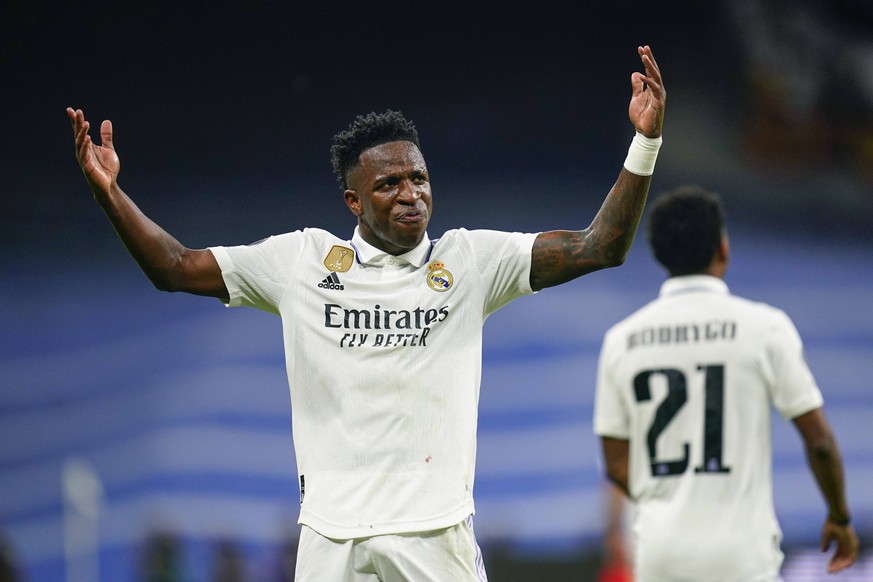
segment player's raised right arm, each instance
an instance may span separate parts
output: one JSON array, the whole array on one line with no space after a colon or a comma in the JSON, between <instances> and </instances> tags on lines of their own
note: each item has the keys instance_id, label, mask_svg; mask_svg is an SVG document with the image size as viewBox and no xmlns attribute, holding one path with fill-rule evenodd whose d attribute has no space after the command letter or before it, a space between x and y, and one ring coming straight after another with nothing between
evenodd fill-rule
<instances>
[{"instance_id":1,"label":"player's raised right arm","mask_svg":"<svg viewBox=\"0 0 873 582\"><path fill-rule=\"evenodd\" d=\"M67 113L72 125L76 149L76 157L96 200L100 205L128 250L157 289L168 291L181 291L228 300L228 293L222 277L220 268L210 250L189 249L146 216L118 186L117 177L120 170L120 162L113 145L112 123L108 120L103 121L100 129L101 145L94 144L89 134L90 125L82 111L67 108Z\"/></svg>"}]
</instances>

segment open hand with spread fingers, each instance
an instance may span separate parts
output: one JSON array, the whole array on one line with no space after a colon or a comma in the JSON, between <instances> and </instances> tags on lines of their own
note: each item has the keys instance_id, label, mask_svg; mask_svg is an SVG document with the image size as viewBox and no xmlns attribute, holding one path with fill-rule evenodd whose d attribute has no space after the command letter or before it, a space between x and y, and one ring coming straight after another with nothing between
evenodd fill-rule
<instances>
[{"instance_id":1,"label":"open hand with spread fingers","mask_svg":"<svg viewBox=\"0 0 873 582\"><path fill-rule=\"evenodd\" d=\"M637 48L646 73L634 72L631 77L632 89L632 96L629 107L629 117L638 132L650 138L661 137L666 99L666 93L659 68L654 58L650 47L646 45Z\"/></svg>"},{"instance_id":2,"label":"open hand with spread fingers","mask_svg":"<svg viewBox=\"0 0 873 582\"><path fill-rule=\"evenodd\" d=\"M103 121L100 128L101 145L94 144L89 134L90 124L85 118L81 109L73 109L68 107L66 110L72 125L75 142L77 160L95 196L106 195L116 184L117 177L120 170L120 161L115 151L113 143L112 123L108 120Z\"/></svg>"}]
</instances>

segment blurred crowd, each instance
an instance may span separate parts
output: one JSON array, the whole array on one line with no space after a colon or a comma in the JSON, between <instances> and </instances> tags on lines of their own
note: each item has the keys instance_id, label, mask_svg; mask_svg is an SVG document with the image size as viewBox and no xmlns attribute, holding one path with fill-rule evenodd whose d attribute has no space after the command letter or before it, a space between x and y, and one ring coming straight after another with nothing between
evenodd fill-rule
<instances>
[{"instance_id":1,"label":"blurred crowd","mask_svg":"<svg viewBox=\"0 0 873 582\"><path fill-rule=\"evenodd\" d=\"M841 167L873 180L873 64L869 57L873 50L873 3L848 0L825 2L812 0L737 0L728 4L739 50L744 60L742 67L745 75L747 101L743 107L743 146L752 161L783 169Z\"/></svg>"}]
</instances>

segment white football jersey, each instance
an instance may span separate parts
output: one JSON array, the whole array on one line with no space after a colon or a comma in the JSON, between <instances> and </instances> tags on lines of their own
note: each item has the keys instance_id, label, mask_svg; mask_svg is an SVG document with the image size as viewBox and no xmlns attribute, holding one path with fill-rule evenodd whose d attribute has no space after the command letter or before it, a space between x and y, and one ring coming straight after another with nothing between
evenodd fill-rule
<instances>
[{"instance_id":1,"label":"white football jersey","mask_svg":"<svg viewBox=\"0 0 873 582\"><path fill-rule=\"evenodd\" d=\"M515 298L532 292L529 283L532 246L537 234L455 229L433 242L426 237L416 249L395 257L366 244L357 231L350 242L323 230L307 229L268 238L254 245L212 248L230 295L229 306L249 305L281 315L291 397L293 432L301 494L300 521L328 538L348 539L379 534L426 531L452 526L472 514L478 401L481 372L482 325L489 314Z\"/></svg>"},{"instance_id":2,"label":"white football jersey","mask_svg":"<svg viewBox=\"0 0 873 582\"><path fill-rule=\"evenodd\" d=\"M605 337L599 363L593 428L598 435L630 440L630 493L635 502L634 537L638 581L751 581L776 580L782 563L781 532L773 509L771 471L771 405L787 420L822 406L822 396L805 361L800 337L786 313L771 306L732 296L723 280L709 276L684 276L665 280L659 297L610 329Z\"/></svg>"}]
</instances>

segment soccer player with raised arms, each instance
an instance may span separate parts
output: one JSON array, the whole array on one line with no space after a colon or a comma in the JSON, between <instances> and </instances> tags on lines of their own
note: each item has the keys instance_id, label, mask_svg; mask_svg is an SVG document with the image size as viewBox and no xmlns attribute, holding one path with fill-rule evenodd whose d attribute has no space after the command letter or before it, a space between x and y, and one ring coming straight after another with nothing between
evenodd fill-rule
<instances>
[{"instance_id":1,"label":"soccer player with raised arms","mask_svg":"<svg viewBox=\"0 0 873 582\"><path fill-rule=\"evenodd\" d=\"M360 116L333 140L332 160L346 203L358 224L349 238L313 227L273 236L250 246L189 249L143 214L118 185L119 164L110 121L101 123L99 146L92 142L82 110L67 109L73 128L77 158L96 199L135 260L158 289L216 297L229 306L250 306L278 314L282 321L301 500L301 530L296 577L298 581L370 581L461 582L487 579L472 528L477 411L481 368L482 326L487 316L514 299L623 262L633 240L645 202L660 144L666 96L661 75L649 46L637 48L645 73L633 72L629 117L636 132L623 165L599 212L586 229L527 233L456 229L432 240L426 231L434 205L430 177L414 125L395 111Z\"/></svg>"}]
</instances>

